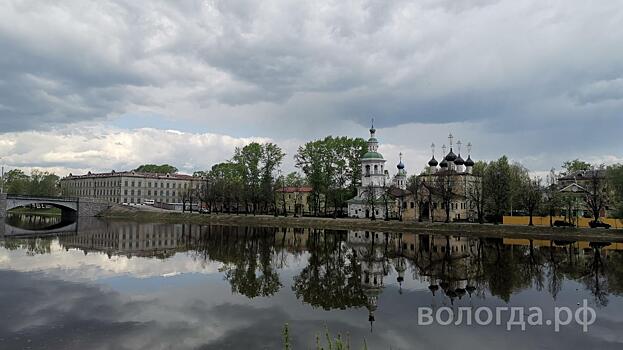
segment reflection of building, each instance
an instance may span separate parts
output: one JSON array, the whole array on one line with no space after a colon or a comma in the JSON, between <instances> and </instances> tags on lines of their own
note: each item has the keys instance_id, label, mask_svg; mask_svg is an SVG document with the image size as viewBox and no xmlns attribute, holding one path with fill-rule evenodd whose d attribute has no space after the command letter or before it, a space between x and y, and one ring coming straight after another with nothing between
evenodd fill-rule
<instances>
[{"instance_id":1,"label":"reflection of building","mask_svg":"<svg viewBox=\"0 0 623 350\"><path fill-rule=\"evenodd\" d=\"M347 243L354 253L360 263L361 269L361 288L366 297L369 314L368 321L372 324L375 320L375 312L378 306L378 298L382 292L384 287L384 277L388 275L389 269L386 247L393 249L397 246L396 242L397 238L395 234L391 234L377 232L361 231L349 231L347 238Z\"/></svg>"},{"instance_id":2,"label":"reflection of building","mask_svg":"<svg viewBox=\"0 0 623 350\"><path fill-rule=\"evenodd\" d=\"M434 143L432 147L433 155L424 174L418 175L418 203L417 218L426 221L446 221L446 206L448 206L450 220L467 220L472 221L477 219L476 207L471 199L475 191L482 191L482 181L481 177L472 173L472 168L475 164L471 157L471 144L468 144L468 157L465 161L461 156L461 141L457 142L459 150L458 155L453 152L453 137L451 133L449 139L450 149L439 164L434 156ZM446 149L444 144L443 153L445 154Z\"/></svg>"},{"instance_id":3,"label":"reflection of building","mask_svg":"<svg viewBox=\"0 0 623 350\"><path fill-rule=\"evenodd\" d=\"M167 224L136 224L132 223L122 224L115 223L105 230L82 232L72 236L65 236L59 237L60 244L68 249L78 249L82 250L86 253L91 252L104 252L110 255L143 256L151 256L166 257L175 253L181 244L180 238L183 233L183 229L184 225L179 224L175 225Z\"/></svg>"},{"instance_id":4,"label":"reflection of building","mask_svg":"<svg viewBox=\"0 0 623 350\"><path fill-rule=\"evenodd\" d=\"M165 203L181 202L185 192L191 189L199 189L202 182L201 178L188 175L176 174L163 174L128 172L117 172L113 171L109 173L89 173L85 175L70 175L60 180L61 190L64 196L97 198L106 200L115 203L143 203L148 200Z\"/></svg>"}]
</instances>

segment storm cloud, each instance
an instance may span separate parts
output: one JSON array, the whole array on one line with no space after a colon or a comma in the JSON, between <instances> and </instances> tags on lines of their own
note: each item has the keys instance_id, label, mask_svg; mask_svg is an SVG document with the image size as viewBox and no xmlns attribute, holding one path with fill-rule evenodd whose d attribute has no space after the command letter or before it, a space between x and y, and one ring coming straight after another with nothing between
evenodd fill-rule
<instances>
[{"instance_id":1,"label":"storm cloud","mask_svg":"<svg viewBox=\"0 0 623 350\"><path fill-rule=\"evenodd\" d=\"M133 133L145 126L203 134L212 133L239 139L263 137L277 141L304 141L329 134L364 136L371 117L375 117L383 141L417 153L428 153L427 144L442 141L449 131L473 135L472 143L481 145L480 158L494 158L504 152L536 170L547 170L565 159L529 161L548 152L569 158L582 157L600 162L620 158L623 97L623 2L616 0L595 2L573 1L558 2L494 0L431 1L318 1L314 2L215 0L178 2L154 1L68 1L63 3L7 1L0 12L0 132L65 134L83 126L103 126L98 133L116 126ZM84 161L79 164L61 161L58 166L75 169L96 168L97 162ZM486 152L497 138L507 141L494 152ZM406 159L419 169L425 157ZM421 131L432 127L441 131L434 137ZM400 139L382 129L412 136ZM6 148L0 148L1 156L10 156ZM187 167L205 167L199 161Z\"/></svg>"}]
</instances>

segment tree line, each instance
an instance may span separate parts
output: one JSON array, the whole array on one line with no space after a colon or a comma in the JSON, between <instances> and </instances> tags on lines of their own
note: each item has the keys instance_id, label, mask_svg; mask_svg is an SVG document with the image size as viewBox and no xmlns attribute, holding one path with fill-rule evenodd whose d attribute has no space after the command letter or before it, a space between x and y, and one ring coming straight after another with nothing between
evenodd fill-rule
<instances>
[{"instance_id":1,"label":"tree line","mask_svg":"<svg viewBox=\"0 0 623 350\"><path fill-rule=\"evenodd\" d=\"M428 185L432 193L436 195L446 213L446 222L450 222L450 203L460 197L466 197L476 214L478 223L488 222L500 223L504 215L529 216L529 225L533 225L533 216L550 216L550 225L554 225L552 217L562 213L571 225L574 219L574 213L583 208L587 208L594 221L599 221L601 212L611 206L619 210L611 212L611 216L623 218L623 164L609 165L593 165L577 159L563 162L562 171L558 173L553 169L544 177L531 175L528 169L519 163L510 161L505 155L498 159L490 162L478 161L473 167L472 173L482 179L466 187L465 193L459 193L457 184L452 181L452 173L440 174L433 183ZM583 177L574 179L580 186L574 191L563 192L559 181L560 177L576 175L580 170ZM417 189L422 185L418 176L412 176L408 181L408 186L413 193L418 193ZM421 203L427 198L415 198Z\"/></svg>"},{"instance_id":2,"label":"tree line","mask_svg":"<svg viewBox=\"0 0 623 350\"><path fill-rule=\"evenodd\" d=\"M56 196L60 195L59 180L61 179L56 174L35 169L28 175L19 169L12 169L4 174L2 181L3 191L6 193L22 195L45 196Z\"/></svg>"},{"instance_id":3,"label":"tree line","mask_svg":"<svg viewBox=\"0 0 623 350\"><path fill-rule=\"evenodd\" d=\"M287 209L278 205L278 196L285 196L284 192L278 193L280 188L310 186L309 206L313 215L343 215L342 210L347 200L354 196L361 174L360 158L366 152L367 144L362 138L333 137L329 136L321 140L312 141L300 146L294 156L296 167L301 171L282 174L280 168L283 160L286 155L280 147L272 143L251 143L243 147L236 148L233 157L228 161L216 164L208 171L195 172L193 176L201 176L204 180L204 185L193 195L207 206L207 210L213 212L287 215ZM301 201L300 193L294 193L294 201ZM284 199L281 204L285 206Z\"/></svg>"}]
</instances>

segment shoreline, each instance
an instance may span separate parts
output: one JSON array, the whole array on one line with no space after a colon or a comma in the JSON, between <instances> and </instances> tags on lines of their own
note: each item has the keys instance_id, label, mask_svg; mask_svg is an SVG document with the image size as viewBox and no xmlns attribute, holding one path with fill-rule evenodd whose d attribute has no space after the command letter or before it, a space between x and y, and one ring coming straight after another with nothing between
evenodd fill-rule
<instances>
[{"instance_id":1,"label":"shoreline","mask_svg":"<svg viewBox=\"0 0 623 350\"><path fill-rule=\"evenodd\" d=\"M208 214L172 212L141 210L137 208L122 208L114 207L102 213L99 217L108 220L116 220L146 222L205 224L213 224L231 226L288 227L345 230L380 231L390 232L431 233L467 236L503 238L545 239L550 240L575 240L605 242L623 242L623 229L558 228L554 228L546 226L527 226L482 224L472 223L442 223L371 220L346 218L335 219L331 218L279 216L262 215Z\"/></svg>"}]
</instances>

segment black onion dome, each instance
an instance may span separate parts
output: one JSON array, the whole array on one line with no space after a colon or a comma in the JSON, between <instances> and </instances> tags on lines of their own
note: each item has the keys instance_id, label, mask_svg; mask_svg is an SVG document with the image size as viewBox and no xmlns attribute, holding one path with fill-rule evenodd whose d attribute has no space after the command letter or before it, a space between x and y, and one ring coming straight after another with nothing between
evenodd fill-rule
<instances>
[{"instance_id":1,"label":"black onion dome","mask_svg":"<svg viewBox=\"0 0 623 350\"><path fill-rule=\"evenodd\" d=\"M464 164L466 165L464 166L474 166L475 163L474 162L471 158L471 156L468 156L468 157Z\"/></svg>"},{"instance_id":2,"label":"black onion dome","mask_svg":"<svg viewBox=\"0 0 623 350\"><path fill-rule=\"evenodd\" d=\"M448 163L445 158L439 163L439 164L441 168L446 168L448 167Z\"/></svg>"},{"instance_id":3,"label":"black onion dome","mask_svg":"<svg viewBox=\"0 0 623 350\"><path fill-rule=\"evenodd\" d=\"M428 163L428 165L432 167L436 167L439 163L438 162L435 158L434 155L431 160Z\"/></svg>"},{"instance_id":4,"label":"black onion dome","mask_svg":"<svg viewBox=\"0 0 623 350\"><path fill-rule=\"evenodd\" d=\"M446 155L445 160L449 162L453 162L455 161L457 157L453 152L452 148L451 148L449 153Z\"/></svg>"},{"instance_id":5,"label":"black onion dome","mask_svg":"<svg viewBox=\"0 0 623 350\"><path fill-rule=\"evenodd\" d=\"M397 166L398 169L401 170L405 168L405 166L401 160Z\"/></svg>"},{"instance_id":6,"label":"black onion dome","mask_svg":"<svg viewBox=\"0 0 623 350\"><path fill-rule=\"evenodd\" d=\"M461 158L460 153L455 160L454 162L457 166L465 164L465 161Z\"/></svg>"}]
</instances>

